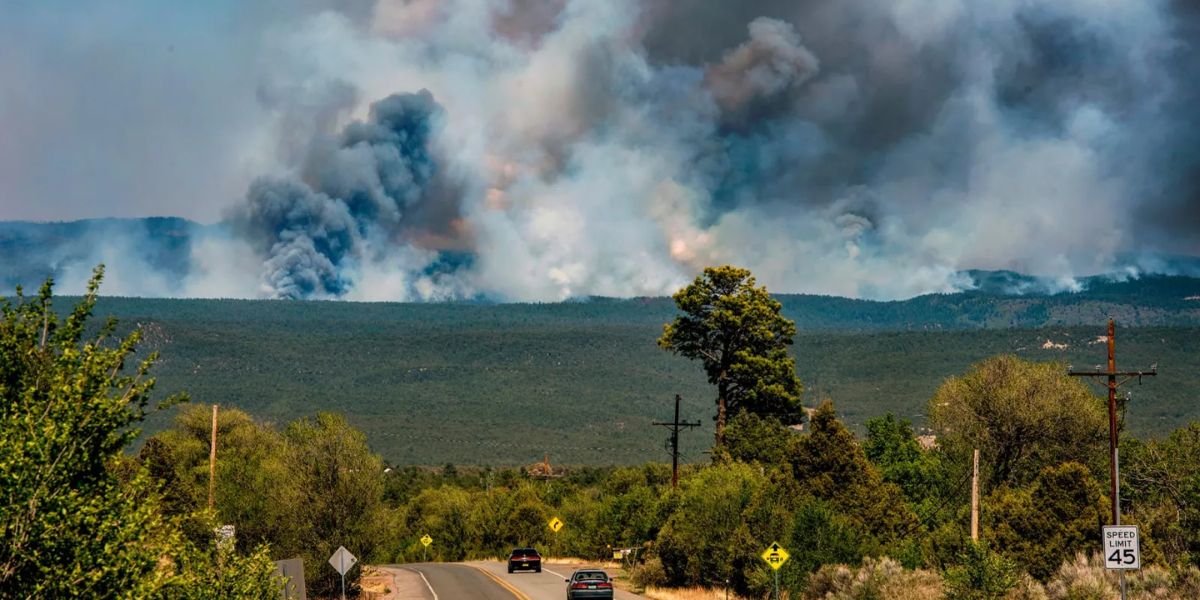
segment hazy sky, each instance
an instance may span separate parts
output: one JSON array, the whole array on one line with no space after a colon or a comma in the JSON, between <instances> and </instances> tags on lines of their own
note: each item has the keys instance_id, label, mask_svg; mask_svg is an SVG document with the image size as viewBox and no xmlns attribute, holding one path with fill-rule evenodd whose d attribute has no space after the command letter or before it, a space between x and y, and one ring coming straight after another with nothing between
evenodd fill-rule
<instances>
[{"instance_id":1,"label":"hazy sky","mask_svg":"<svg viewBox=\"0 0 1200 600\"><path fill-rule=\"evenodd\" d=\"M306 297L441 298L482 294L511 299L550 299L589 294L623 295L668 293L708 264L731 262L751 267L772 289L886 298L960 289L962 268L1011 269L1062 279L1128 266L1128 256L1200 252L1200 9L1187 0L895 0L788 0L687 2L666 0L466 0L122 2L18 0L0 4L0 221L167 215L232 225L229 239L209 240L193 261L223 293Z\"/></svg>"}]
</instances>

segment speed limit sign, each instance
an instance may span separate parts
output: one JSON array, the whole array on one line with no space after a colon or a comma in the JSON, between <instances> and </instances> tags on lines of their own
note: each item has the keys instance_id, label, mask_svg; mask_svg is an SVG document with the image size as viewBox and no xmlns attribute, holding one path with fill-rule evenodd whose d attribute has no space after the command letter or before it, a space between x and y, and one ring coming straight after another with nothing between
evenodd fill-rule
<instances>
[{"instance_id":1,"label":"speed limit sign","mask_svg":"<svg viewBox=\"0 0 1200 600\"><path fill-rule=\"evenodd\" d=\"M1103 526L1103 535L1105 568L1112 570L1125 570L1140 569L1140 544L1138 528L1134 526Z\"/></svg>"}]
</instances>

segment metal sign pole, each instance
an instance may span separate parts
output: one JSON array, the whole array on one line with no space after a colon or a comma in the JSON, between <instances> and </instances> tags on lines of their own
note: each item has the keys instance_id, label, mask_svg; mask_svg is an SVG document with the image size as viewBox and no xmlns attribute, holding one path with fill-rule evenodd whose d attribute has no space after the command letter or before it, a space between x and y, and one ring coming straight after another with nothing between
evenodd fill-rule
<instances>
[{"instance_id":1,"label":"metal sign pole","mask_svg":"<svg viewBox=\"0 0 1200 600\"><path fill-rule=\"evenodd\" d=\"M1119 448L1113 448L1113 464L1114 486L1115 491L1114 500L1116 503L1116 509L1114 512L1116 526L1121 524L1120 515L1120 485ZM1121 600L1127 600L1127 595L1125 571L1123 568L1119 573Z\"/></svg>"},{"instance_id":2,"label":"metal sign pole","mask_svg":"<svg viewBox=\"0 0 1200 600\"><path fill-rule=\"evenodd\" d=\"M345 561L345 553L339 553L339 563L341 567L339 570L341 574L341 594L342 600L346 600L345 591L345 577L344 579L345 567L344 563Z\"/></svg>"},{"instance_id":3,"label":"metal sign pole","mask_svg":"<svg viewBox=\"0 0 1200 600\"><path fill-rule=\"evenodd\" d=\"M777 600L781 599L779 584L779 573L778 569L774 569L775 596Z\"/></svg>"}]
</instances>

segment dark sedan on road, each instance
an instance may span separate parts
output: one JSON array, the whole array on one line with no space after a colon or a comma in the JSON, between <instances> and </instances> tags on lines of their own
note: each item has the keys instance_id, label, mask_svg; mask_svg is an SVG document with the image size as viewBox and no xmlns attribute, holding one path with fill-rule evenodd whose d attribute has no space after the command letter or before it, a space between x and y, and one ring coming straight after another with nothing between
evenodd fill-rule
<instances>
[{"instance_id":1,"label":"dark sedan on road","mask_svg":"<svg viewBox=\"0 0 1200 600\"><path fill-rule=\"evenodd\" d=\"M595 569L582 569L574 572L570 578L566 579L567 585L567 600L613 600L613 585L604 571Z\"/></svg>"},{"instance_id":2,"label":"dark sedan on road","mask_svg":"<svg viewBox=\"0 0 1200 600\"><path fill-rule=\"evenodd\" d=\"M508 573L512 573L517 570L531 570L540 573L542 569L541 555L537 550L531 547L524 547L522 548L516 548L510 553L507 566Z\"/></svg>"}]
</instances>

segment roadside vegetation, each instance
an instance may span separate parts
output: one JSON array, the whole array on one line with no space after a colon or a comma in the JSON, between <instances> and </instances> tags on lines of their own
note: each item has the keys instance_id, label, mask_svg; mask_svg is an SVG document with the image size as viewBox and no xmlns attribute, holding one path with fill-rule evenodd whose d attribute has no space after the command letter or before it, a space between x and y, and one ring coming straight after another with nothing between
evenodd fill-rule
<instances>
[{"instance_id":1,"label":"roadside vegetation","mask_svg":"<svg viewBox=\"0 0 1200 600\"><path fill-rule=\"evenodd\" d=\"M745 272L710 270L694 286L730 275L733 283L696 304L681 302L679 319L727 310L686 341L665 329L661 346L698 362L671 359L708 377L708 414L725 409L724 427L706 459L683 466L677 489L666 463L547 469L506 466L417 466L388 463L344 416L328 412L284 422L264 420L233 408L221 407L213 510L208 510L210 407L186 404L171 423L135 450L130 444L149 405L155 356L134 356L142 333L115 336L116 326L88 324L96 290L63 320L53 314L49 285L37 296L6 304L0 331L0 447L0 525L5 541L0 559L0 597L275 598L271 560L303 557L310 598L329 596L340 581L324 560L341 544L367 564L502 557L514 546L534 545L548 555L599 561L625 549L624 576L634 588L729 590L740 597L763 598L773 586L773 575L759 555L774 541L791 551L778 575L789 598L1103 599L1111 597L1115 580L1094 557L1108 513L1106 420L1103 402L1062 364L1030 361L1007 353L986 358L940 383L925 401L927 424L937 441L921 437L910 419L889 414L865 420L858 435L827 399L803 416L792 358L777 351L793 339L769 296ZM1122 445L1123 520L1141 526L1143 569L1130 577L1131 598L1200 598L1200 425L1197 421L1155 440L1124 434ZM982 535L973 543L968 532L971 452L981 449ZM703 345L741 336L760 322L764 342L737 349L714 372L704 358L721 356ZM216 544L213 528L227 523L237 530L231 544ZM566 524L556 535L546 525L553 516ZM360 568L349 571L346 583L355 591Z\"/></svg>"},{"instance_id":2,"label":"roadside vegetation","mask_svg":"<svg viewBox=\"0 0 1200 600\"><path fill-rule=\"evenodd\" d=\"M155 382L148 374L157 357L134 361L132 355L141 335L115 336L112 320L98 327L89 323L103 269L98 269L89 285L87 295L61 320L52 307L51 283L47 282L33 298L21 295L0 305L0 541L0 597L29 599L88 598L274 598L273 566L266 546L251 547L242 552L215 543L215 514L200 507L186 511L166 510L159 486L140 463L124 454L144 414Z\"/></svg>"}]
</instances>

